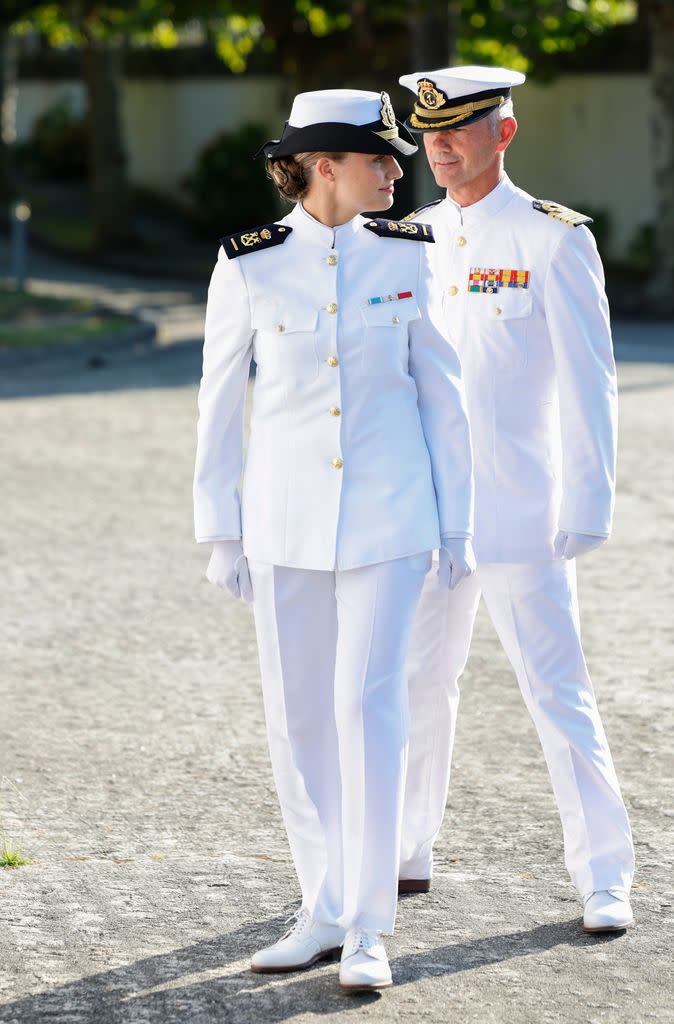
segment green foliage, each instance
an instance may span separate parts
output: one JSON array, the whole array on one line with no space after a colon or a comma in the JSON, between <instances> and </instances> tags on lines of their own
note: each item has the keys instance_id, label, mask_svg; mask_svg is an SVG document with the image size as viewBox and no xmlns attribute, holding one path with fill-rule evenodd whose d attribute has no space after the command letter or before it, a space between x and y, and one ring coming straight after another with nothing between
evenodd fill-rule
<instances>
[{"instance_id":1,"label":"green foliage","mask_svg":"<svg viewBox=\"0 0 674 1024\"><path fill-rule=\"evenodd\" d=\"M580 202L577 204L571 203L572 208L581 212L592 218L593 223L588 226L595 238L599 252L603 255L607 253L613 225L612 224L611 214L605 209L594 209L588 204Z\"/></svg>"},{"instance_id":2,"label":"green foliage","mask_svg":"<svg viewBox=\"0 0 674 1024\"><path fill-rule=\"evenodd\" d=\"M651 223L643 223L636 229L628 245L627 252L628 265L635 270L646 272L653 271L656 266L656 236L655 225Z\"/></svg>"},{"instance_id":3,"label":"green foliage","mask_svg":"<svg viewBox=\"0 0 674 1024\"><path fill-rule=\"evenodd\" d=\"M361 58L376 67L383 36L397 26L406 39L411 19L436 14L441 5L435 0L371 0L367 4L352 0L191 0L71 0L67 5L56 3L30 4L25 0L7 0L22 19L15 26L18 31L40 31L53 46L82 45L83 37L128 40L158 48L173 48L181 42L181 31L206 33L223 62L235 73L244 72L254 51L276 52L282 65L305 57L308 42L332 36L337 47L343 42L346 64L355 47ZM637 16L637 0L456 0L457 58L466 63L501 64L537 74L549 74L558 58L582 49L611 27L633 23Z\"/></svg>"},{"instance_id":4,"label":"green foliage","mask_svg":"<svg viewBox=\"0 0 674 1024\"><path fill-rule=\"evenodd\" d=\"M503 65L524 71L535 70L535 58L573 52L588 44L593 38L612 26L633 22L637 15L637 0L507 0L460 0L460 24L458 54L461 61Z\"/></svg>"},{"instance_id":5,"label":"green foliage","mask_svg":"<svg viewBox=\"0 0 674 1024\"><path fill-rule=\"evenodd\" d=\"M215 238L223 234L251 227L274 220L278 215L278 203L273 185L266 176L263 156L253 160L253 155L270 136L263 125L248 122L234 131L219 135L202 150L192 173L185 181L185 188L193 199L196 224L203 233Z\"/></svg>"},{"instance_id":6,"label":"green foliage","mask_svg":"<svg viewBox=\"0 0 674 1024\"><path fill-rule=\"evenodd\" d=\"M74 115L69 99L63 97L36 119L30 140L17 146L16 153L18 160L29 174L37 178L61 181L82 179L86 177L88 164L87 155L88 137L87 118Z\"/></svg>"},{"instance_id":7,"label":"green foliage","mask_svg":"<svg viewBox=\"0 0 674 1024\"><path fill-rule=\"evenodd\" d=\"M18 848L14 847L10 838L4 833L0 844L0 868L15 868L27 865L31 863L29 859L23 856Z\"/></svg>"}]
</instances>

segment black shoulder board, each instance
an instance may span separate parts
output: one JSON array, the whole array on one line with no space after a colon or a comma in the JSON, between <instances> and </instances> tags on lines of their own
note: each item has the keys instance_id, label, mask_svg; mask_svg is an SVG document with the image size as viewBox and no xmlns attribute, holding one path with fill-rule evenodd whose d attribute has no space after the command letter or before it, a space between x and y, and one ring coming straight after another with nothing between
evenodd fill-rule
<instances>
[{"instance_id":1,"label":"black shoulder board","mask_svg":"<svg viewBox=\"0 0 674 1024\"><path fill-rule=\"evenodd\" d=\"M593 218L551 201L533 200L533 206L534 210L544 213L562 222L574 227L593 223Z\"/></svg>"},{"instance_id":2,"label":"black shoulder board","mask_svg":"<svg viewBox=\"0 0 674 1024\"><path fill-rule=\"evenodd\" d=\"M426 204L412 211L402 218L400 219L403 221L407 221L411 220L423 211L431 208L437 205L442 201L442 197L436 200Z\"/></svg>"},{"instance_id":3,"label":"black shoulder board","mask_svg":"<svg viewBox=\"0 0 674 1024\"><path fill-rule=\"evenodd\" d=\"M427 224L398 221L381 218L376 218L365 222L365 228L382 237L390 237L405 238L411 240L430 242L435 242L432 227Z\"/></svg>"},{"instance_id":4,"label":"black shoulder board","mask_svg":"<svg viewBox=\"0 0 674 1024\"><path fill-rule=\"evenodd\" d=\"M286 225L272 223L254 229L235 233L222 237L220 241L229 259L233 259L244 254L281 244L288 238L293 229Z\"/></svg>"}]
</instances>

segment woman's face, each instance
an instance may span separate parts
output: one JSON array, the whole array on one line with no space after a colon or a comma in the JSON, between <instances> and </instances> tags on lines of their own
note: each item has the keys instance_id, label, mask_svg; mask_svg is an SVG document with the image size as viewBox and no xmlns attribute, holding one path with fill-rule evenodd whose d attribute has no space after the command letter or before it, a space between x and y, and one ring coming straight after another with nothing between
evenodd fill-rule
<instances>
[{"instance_id":1,"label":"woman's face","mask_svg":"<svg viewBox=\"0 0 674 1024\"><path fill-rule=\"evenodd\" d=\"M380 155L357 153L347 153L344 159L339 162L331 161L335 177L335 197L342 207L350 207L358 212L369 211L383 211L389 209L393 203L394 195L394 182L402 177L403 171L394 157L390 154Z\"/></svg>"}]
</instances>

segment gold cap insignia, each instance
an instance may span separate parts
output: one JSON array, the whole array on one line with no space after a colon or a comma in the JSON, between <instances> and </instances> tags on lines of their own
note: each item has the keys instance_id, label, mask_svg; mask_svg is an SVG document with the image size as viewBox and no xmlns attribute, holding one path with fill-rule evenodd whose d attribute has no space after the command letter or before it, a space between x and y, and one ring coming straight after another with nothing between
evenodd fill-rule
<instances>
[{"instance_id":1,"label":"gold cap insignia","mask_svg":"<svg viewBox=\"0 0 674 1024\"><path fill-rule=\"evenodd\" d=\"M434 110L448 102L448 97L440 90L435 85L431 80L423 79L418 82L418 96L420 105L427 109Z\"/></svg>"},{"instance_id":2,"label":"gold cap insignia","mask_svg":"<svg viewBox=\"0 0 674 1024\"><path fill-rule=\"evenodd\" d=\"M387 128L391 129L396 128L396 122L394 110L388 93L382 91L381 96L381 107L380 116L383 123Z\"/></svg>"}]
</instances>

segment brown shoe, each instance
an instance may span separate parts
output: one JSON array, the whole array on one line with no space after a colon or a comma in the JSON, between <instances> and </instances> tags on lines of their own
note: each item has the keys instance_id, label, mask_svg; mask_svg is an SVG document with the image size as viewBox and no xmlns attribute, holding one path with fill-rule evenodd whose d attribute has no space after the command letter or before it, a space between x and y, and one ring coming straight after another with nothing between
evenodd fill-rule
<instances>
[{"instance_id":1,"label":"brown shoe","mask_svg":"<svg viewBox=\"0 0 674 1024\"><path fill-rule=\"evenodd\" d=\"M431 887L431 879L426 878L420 879L399 879L398 884L398 894L411 894L426 893L430 891Z\"/></svg>"}]
</instances>

